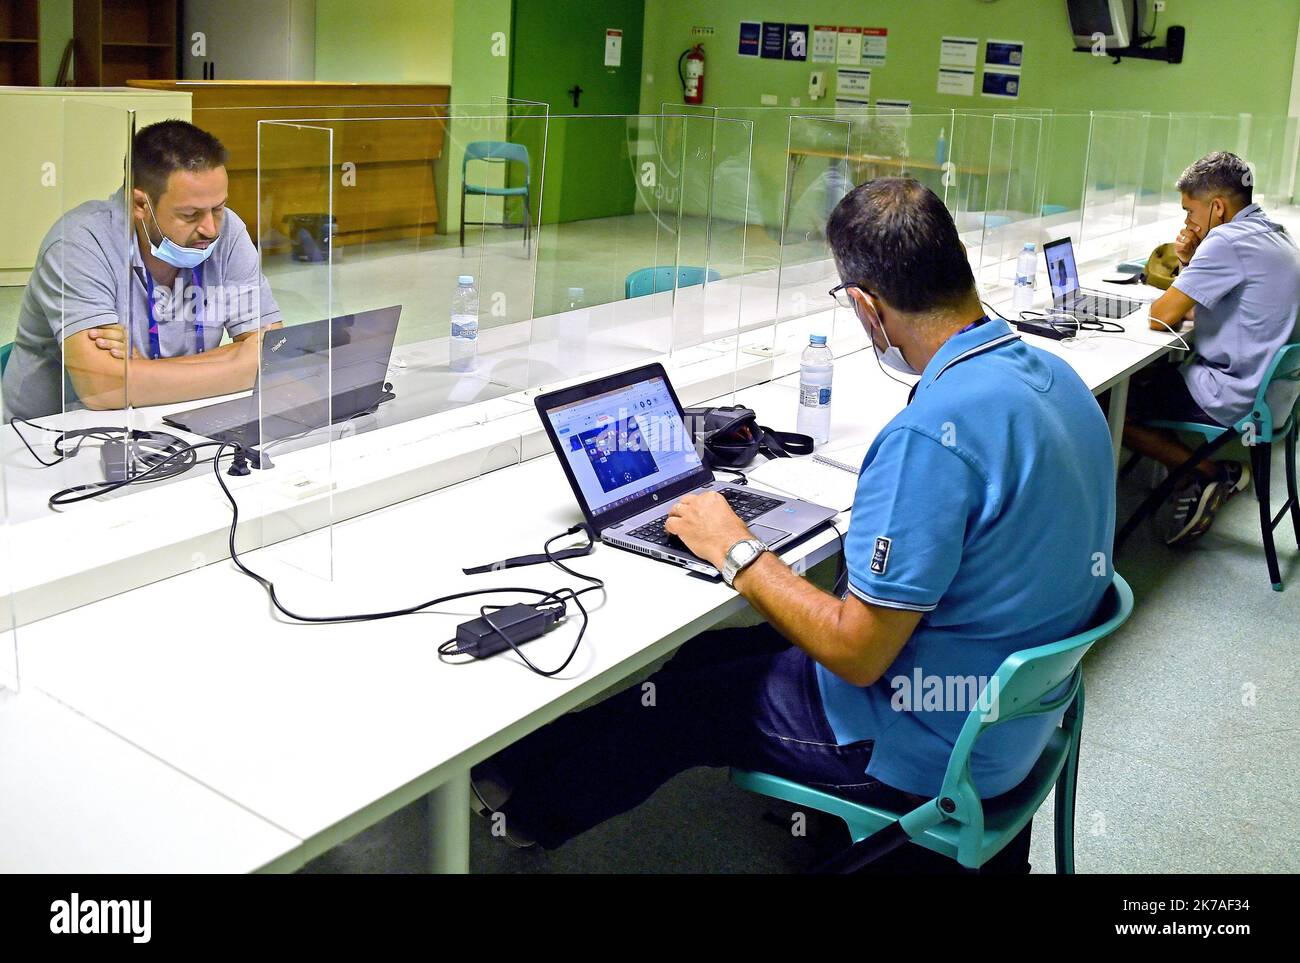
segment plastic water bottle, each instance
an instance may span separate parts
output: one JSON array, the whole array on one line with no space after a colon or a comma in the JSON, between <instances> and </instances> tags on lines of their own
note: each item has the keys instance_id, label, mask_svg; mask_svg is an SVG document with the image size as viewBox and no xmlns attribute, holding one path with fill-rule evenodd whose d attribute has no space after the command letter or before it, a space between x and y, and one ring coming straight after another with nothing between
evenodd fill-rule
<instances>
[{"instance_id":1,"label":"plastic water bottle","mask_svg":"<svg viewBox=\"0 0 1300 963\"><path fill-rule=\"evenodd\" d=\"M476 367L478 346L477 341L479 326L479 294L471 275L460 275L458 279L458 286L453 295L451 308L450 368L455 371L471 371Z\"/></svg>"},{"instance_id":2,"label":"plastic water bottle","mask_svg":"<svg viewBox=\"0 0 1300 963\"><path fill-rule=\"evenodd\" d=\"M590 313L585 302L585 290L580 287L569 287L564 311L566 315L560 320L559 343L562 362L573 367L573 373L580 373L586 370L586 351L590 325Z\"/></svg>"},{"instance_id":3,"label":"plastic water bottle","mask_svg":"<svg viewBox=\"0 0 1300 963\"><path fill-rule=\"evenodd\" d=\"M1018 313L1032 309L1034 300L1036 275L1036 264L1035 245L1027 241L1017 259L1013 304L1014 310Z\"/></svg>"},{"instance_id":4,"label":"plastic water bottle","mask_svg":"<svg viewBox=\"0 0 1300 963\"><path fill-rule=\"evenodd\" d=\"M811 334L808 346L801 355L799 404L797 422L797 431L811 436L817 445L825 444L830 436L833 356L826 344L826 335Z\"/></svg>"}]
</instances>

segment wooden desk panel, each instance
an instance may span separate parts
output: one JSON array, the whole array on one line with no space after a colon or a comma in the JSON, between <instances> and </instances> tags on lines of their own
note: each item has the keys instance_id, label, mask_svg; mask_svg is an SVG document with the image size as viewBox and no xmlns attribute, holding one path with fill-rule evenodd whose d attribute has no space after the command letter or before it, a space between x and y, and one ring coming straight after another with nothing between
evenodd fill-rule
<instances>
[{"instance_id":1,"label":"wooden desk panel","mask_svg":"<svg viewBox=\"0 0 1300 963\"><path fill-rule=\"evenodd\" d=\"M337 244L354 244L436 233L440 215L436 199L435 162L443 156L449 88L444 85L411 85L278 82L131 81L131 86L191 92L193 99L193 122L219 138L229 151L230 205L250 226L258 219L259 121L312 119L309 126L331 130L331 135L286 127L271 132L263 125L260 164L264 175L262 205L255 238L268 240L267 253L283 248L271 240L285 235L285 217L301 213L325 213L328 195L324 169L328 162L334 171L333 210L338 222ZM354 164L344 185L342 164Z\"/></svg>"}]
</instances>

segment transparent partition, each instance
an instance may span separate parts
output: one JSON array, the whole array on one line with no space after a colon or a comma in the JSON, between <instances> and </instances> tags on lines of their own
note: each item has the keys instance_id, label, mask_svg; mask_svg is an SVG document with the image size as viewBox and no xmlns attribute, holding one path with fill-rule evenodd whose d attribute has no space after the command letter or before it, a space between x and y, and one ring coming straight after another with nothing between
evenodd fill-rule
<instances>
[{"instance_id":1,"label":"transparent partition","mask_svg":"<svg viewBox=\"0 0 1300 963\"><path fill-rule=\"evenodd\" d=\"M1143 113L1093 112L1091 121L1084 179L1080 235L1075 244L1076 259L1080 265L1109 265L1128 256L1140 188L1144 180L1148 123L1148 115Z\"/></svg>"},{"instance_id":2,"label":"transparent partition","mask_svg":"<svg viewBox=\"0 0 1300 963\"><path fill-rule=\"evenodd\" d=\"M1034 114L995 114L988 120L988 155L961 156L961 143L954 144L958 182L983 183L983 190L973 189L965 196L967 201L977 197L982 205L981 217L968 210L964 213L971 226L967 235L973 235L976 222L980 225L977 243L966 244L983 297L994 300L1010 296L1014 284L1017 258L1027 244L1039 245L1042 229L1043 183L1041 177L1044 142L1042 117ZM964 118L958 114L957 129L962 130ZM983 147L982 132L977 145Z\"/></svg>"},{"instance_id":3,"label":"transparent partition","mask_svg":"<svg viewBox=\"0 0 1300 963\"><path fill-rule=\"evenodd\" d=\"M1293 189L1292 177L1296 168L1297 152L1297 118L1280 115L1241 115L1239 125L1239 146L1241 155L1251 168L1254 200L1267 210L1289 205Z\"/></svg>"},{"instance_id":4,"label":"transparent partition","mask_svg":"<svg viewBox=\"0 0 1300 963\"><path fill-rule=\"evenodd\" d=\"M13 562L12 545L8 526L7 487L4 462L0 460L0 701L8 694L18 691L20 681L17 642L17 634L12 596ZM0 384L0 397L4 387Z\"/></svg>"}]
</instances>

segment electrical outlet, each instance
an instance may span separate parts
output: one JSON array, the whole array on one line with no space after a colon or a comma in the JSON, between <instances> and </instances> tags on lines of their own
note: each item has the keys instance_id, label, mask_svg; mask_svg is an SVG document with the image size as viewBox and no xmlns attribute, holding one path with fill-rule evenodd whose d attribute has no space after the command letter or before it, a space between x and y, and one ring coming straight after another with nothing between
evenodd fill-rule
<instances>
[{"instance_id":1,"label":"electrical outlet","mask_svg":"<svg viewBox=\"0 0 1300 963\"><path fill-rule=\"evenodd\" d=\"M801 98L796 96L790 98L790 106L797 107L801 106Z\"/></svg>"},{"instance_id":2,"label":"electrical outlet","mask_svg":"<svg viewBox=\"0 0 1300 963\"><path fill-rule=\"evenodd\" d=\"M1164 12L1166 5L1165 0L1154 0L1154 9L1156 13Z\"/></svg>"}]
</instances>

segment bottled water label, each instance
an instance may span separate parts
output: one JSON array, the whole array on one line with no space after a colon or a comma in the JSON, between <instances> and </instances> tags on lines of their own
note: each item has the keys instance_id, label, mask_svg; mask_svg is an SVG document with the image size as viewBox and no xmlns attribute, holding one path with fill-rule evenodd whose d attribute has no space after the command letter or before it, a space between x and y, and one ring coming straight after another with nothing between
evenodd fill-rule
<instances>
[{"instance_id":1,"label":"bottled water label","mask_svg":"<svg viewBox=\"0 0 1300 963\"><path fill-rule=\"evenodd\" d=\"M453 316L451 323L451 338L475 339L478 331L478 318L473 316Z\"/></svg>"},{"instance_id":2,"label":"bottled water label","mask_svg":"<svg viewBox=\"0 0 1300 963\"><path fill-rule=\"evenodd\" d=\"M813 408L829 406L831 402L831 387L800 383L800 405Z\"/></svg>"}]
</instances>

